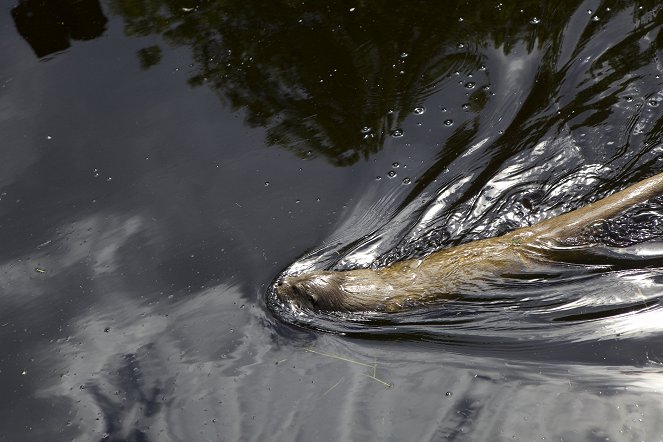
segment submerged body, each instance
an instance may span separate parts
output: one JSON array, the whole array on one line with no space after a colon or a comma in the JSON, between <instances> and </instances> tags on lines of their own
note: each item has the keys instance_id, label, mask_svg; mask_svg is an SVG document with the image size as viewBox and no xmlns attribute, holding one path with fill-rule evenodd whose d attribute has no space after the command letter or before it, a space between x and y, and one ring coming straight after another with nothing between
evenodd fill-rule
<instances>
[{"instance_id":1,"label":"submerged body","mask_svg":"<svg viewBox=\"0 0 663 442\"><path fill-rule=\"evenodd\" d=\"M483 281L507 274L528 273L550 260L546 252L554 245L575 237L586 227L598 221L612 218L623 211L656 195L663 193L663 172L587 206L528 227L518 229L502 236L475 241L436 252L420 260L406 260L378 270L364 269L344 271L319 271L286 277L277 283L276 292L280 299L304 308L328 311L381 311L394 312L425 303L448 298Z\"/></svg>"}]
</instances>

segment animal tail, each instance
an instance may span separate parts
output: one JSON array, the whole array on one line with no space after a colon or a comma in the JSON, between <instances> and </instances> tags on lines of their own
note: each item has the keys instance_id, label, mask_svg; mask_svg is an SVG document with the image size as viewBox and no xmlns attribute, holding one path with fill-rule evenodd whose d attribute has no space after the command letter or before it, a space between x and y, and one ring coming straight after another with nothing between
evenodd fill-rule
<instances>
[{"instance_id":1,"label":"animal tail","mask_svg":"<svg viewBox=\"0 0 663 442\"><path fill-rule=\"evenodd\" d=\"M597 221L610 219L634 205L644 202L659 194L663 194L663 172L651 177L630 186L614 194L586 206L539 223L528 229L539 238L561 241L576 236L586 227Z\"/></svg>"}]
</instances>

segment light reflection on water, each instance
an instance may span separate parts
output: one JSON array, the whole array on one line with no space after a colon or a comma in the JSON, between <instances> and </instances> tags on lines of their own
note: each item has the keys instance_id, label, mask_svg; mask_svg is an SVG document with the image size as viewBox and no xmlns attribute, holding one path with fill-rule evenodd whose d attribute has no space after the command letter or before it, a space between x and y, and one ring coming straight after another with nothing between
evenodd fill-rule
<instances>
[{"instance_id":1,"label":"light reflection on water","mask_svg":"<svg viewBox=\"0 0 663 442\"><path fill-rule=\"evenodd\" d=\"M404 315L402 324L362 325L352 332L358 337L394 333L395 341L364 341L336 335L289 331L262 310L246 304L247 294L231 283L223 283L171 299L141 302L125 291L118 250L141 234L150 242L157 236L139 216L83 220L51 245L61 254L51 254L52 261L40 261L53 278L82 260L95 270L97 288L111 286L90 312L81 312L62 337L43 345L41 364L50 368L41 377L36 397L51 401L58 400L67 411L55 427L64 434L85 435L85 439L110 440L256 439L321 440L361 437L394 440L406 438L433 439L456 433L466 440L552 437L590 440L598 436L633 439L663 432L657 413L663 379L660 364L663 354L646 343L660 333L663 320L659 306L570 325L542 326L523 320L518 331L519 317L539 314L551 316L596 305L655 301L660 292L656 274L642 270L632 273L602 275L612 299L599 289L570 303L568 293L575 293L573 279L544 301L530 284L514 283L530 293L530 297L457 304L456 314L471 314L465 322L449 308L445 318L436 317L434 311ZM24 271L11 284L37 294L39 283ZM412 336L423 335L418 345L398 330L410 321ZM374 363L376 378L393 385L389 389L370 377ZM579 277L577 285L587 287L586 277ZM582 352L591 353L586 362Z\"/></svg>"},{"instance_id":2,"label":"light reflection on water","mask_svg":"<svg viewBox=\"0 0 663 442\"><path fill-rule=\"evenodd\" d=\"M638 367L515 360L512 355L469 355L460 347L442 353L426 346L398 345L375 345L327 334L287 343L281 338L274 341L269 328L258 325L266 319L257 309L238 309L242 297L235 287L219 285L168 306L140 306L125 301L121 310L111 305L96 314L82 317L72 326L69 338L51 344L48 350L54 370L51 385L37 392L40 398L66 398L73 413L67 425L92 438L122 440L242 439L323 440L361 437L394 440L408 438L427 440L458 432L464 440L506 440L514 437L529 440L540 436L589 440L598 436L629 440L663 432L657 413L663 377L658 353ZM647 312L612 320L603 326L615 333L646 333L650 319L651 331L660 331L660 312ZM369 376L375 363L375 376L393 385L389 389ZM110 331L104 331L110 320L113 324ZM600 336L587 336L593 342ZM635 327L637 316L643 321ZM409 420L419 425L405 425Z\"/></svg>"}]
</instances>

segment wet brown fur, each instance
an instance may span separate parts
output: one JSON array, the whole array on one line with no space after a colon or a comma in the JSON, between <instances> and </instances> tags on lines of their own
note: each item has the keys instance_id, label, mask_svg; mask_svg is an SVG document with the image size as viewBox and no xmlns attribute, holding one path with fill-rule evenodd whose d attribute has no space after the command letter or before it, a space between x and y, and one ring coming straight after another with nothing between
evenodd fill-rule
<instances>
[{"instance_id":1,"label":"wet brown fur","mask_svg":"<svg viewBox=\"0 0 663 442\"><path fill-rule=\"evenodd\" d=\"M438 251L420 260L406 260L378 270L364 269L345 271L317 271L295 276L289 276L277 283L276 291L279 298L303 308L321 311L399 311L428 302L447 299L462 288L467 288L500 275L531 271L548 260L546 251L550 246L577 236L585 227L598 221L612 218L627 209L663 192L663 172L587 206L544 221L529 227L521 228L502 236L480 240Z\"/></svg>"}]
</instances>

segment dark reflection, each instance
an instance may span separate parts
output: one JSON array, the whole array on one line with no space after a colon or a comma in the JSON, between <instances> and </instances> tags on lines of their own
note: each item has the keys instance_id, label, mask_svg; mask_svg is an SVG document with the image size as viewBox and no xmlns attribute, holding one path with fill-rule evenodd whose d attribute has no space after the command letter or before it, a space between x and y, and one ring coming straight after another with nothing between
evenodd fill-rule
<instances>
[{"instance_id":1,"label":"dark reflection","mask_svg":"<svg viewBox=\"0 0 663 442\"><path fill-rule=\"evenodd\" d=\"M126 33L133 36L159 34L170 44L191 47L195 62L189 81L193 85L207 84L236 109L245 109L249 125L268 127L268 143L286 148L303 158L315 153L340 166L350 165L382 148L388 135L399 135L402 122L424 100L446 83L455 83L454 72L467 74L480 71L486 49L497 48L507 54L516 48L544 51L536 83L516 122L524 124L526 117L549 105L558 89L563 74L556 66L564 30L580 1L545 3L537 1L497 3L488 7L470 7L464 2L369 2L358 6L351 2L335 2L331 5L317 2L260 2L250 1L206 2L112 0L112 10L124 17ZM492 92L468 82L466 109L474 121L468 126L459 126L437 161L413 193L427 184L466 147L466 131L476 130L478 114L489 102ZM648 54L631 53L642 33L638 31L616 48L619 60L629 60L629 69L649 59ZM491 165L497 164L539 135L540 128L532 127L531 136L516 143L508 133ZM560 122L569 118L571 110L586 102L587 96L612 78L605 78L581 95L556 117ZM606 21L633 3L624 1L602 3L601 20ZM139 53L141 65L147 67L159 62L159 48L149 47ZM581 38L585 40L600 29L599 25L587 27ZM592 118L605 118L605 110ZM615 57L605 54L607 64ZM591 105L604 107L604 102ZM474 187L484 184L480 179Z\"/></svg>"},{"instance_id":2,"label":"dark reflection","mask_svg":"<svg viewBox=\"0 0 663 442\"><path fill-rule=\"evenodd\" d=\"M148 427L144 421L148 421L161 411L163 391L157 386L148 389L141 378L141 365L134 354L123 355L119 368L115 372L115 378L110 385L115 388L113 397L103 391L99 385L93 384L87 387L103 415L103 421L105 425L104 432L100 440L107 441L141 442L151 440L142 428L125 428L126 424L130 422L136 427L140 426Z\"/></svg>"},{"instance_id":3,"label":"dark reflection","mask_svg":"<svg viewBox=\"0 0 663 442\"><path fill-rule=\"evenodd\" d=\"M39 0L20 0L18 5L11 10L12 17L19 33L29 44L39 58L70 48L70 40L91 40L102 35L106 27L107 19L104 15L98 0L63 0L59 1Z\"/></svg>"}]
</instances>

